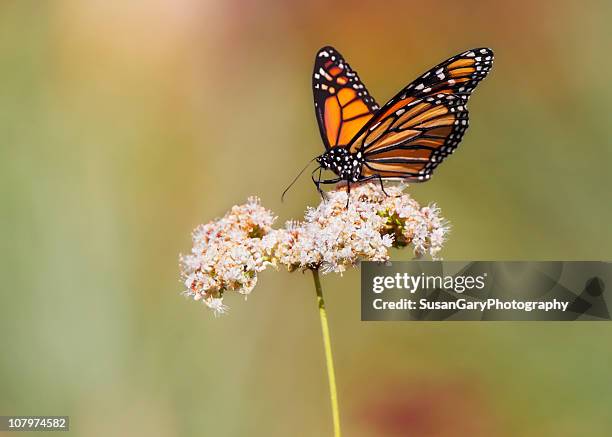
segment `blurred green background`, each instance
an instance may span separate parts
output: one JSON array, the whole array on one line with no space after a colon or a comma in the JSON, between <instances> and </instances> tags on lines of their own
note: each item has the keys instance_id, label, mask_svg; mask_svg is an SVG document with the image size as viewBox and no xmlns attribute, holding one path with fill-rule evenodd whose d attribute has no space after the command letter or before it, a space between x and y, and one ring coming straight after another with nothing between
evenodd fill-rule
<instances>
[{"instance_id":1,"label":"blurred green background","mask_svg":"<svg viewBox=\"0 0 612 437\"><path fill-rule=\"evenodd\" d=\"M458 151L439 168L431 182L408 188L421 203L437 202L454 229L442 255L449 260L595 260L612 258L610 87L610 1L417 2L336 1L328 2L156 0L145 2L3 0L0 4L0 190L1 196L0 415L71 415L73 436L312 436L332 433L320 331L311 276L266 270L248 301L230 295L231 314L215 320L206 308L179 296L178 253L191 250L190 230L255 194L283 220L301 217L306 206L318 203L317 192L305 176L282 204L279 194L298 170L322 148L313 112L310 79L314 54L325 43L338 47L381 103L432 65L467 48L485 45L496 50L496 66L470 102L472 125ZM359 272L353 269L343 276L324 276L337 367L342 420L346 436L612 436L610 371L612 327L609 323L362 323L359 319ZM410 259L408 252L394 252L393 259Z\"/></svg>"}]
</instances>

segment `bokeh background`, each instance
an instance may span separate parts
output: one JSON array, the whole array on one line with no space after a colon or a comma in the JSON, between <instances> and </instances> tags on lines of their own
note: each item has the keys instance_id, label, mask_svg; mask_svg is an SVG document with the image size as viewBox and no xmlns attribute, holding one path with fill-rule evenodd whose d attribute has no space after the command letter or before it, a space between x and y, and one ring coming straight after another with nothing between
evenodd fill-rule
<instances>
[{"instance_id":1,"label":"bokeh background","mask_svg":"<svg viewBox=\"0 0 612 437\"><path fill-rule=\"evenodd\" d=\"M306 206L319 202L309 178L300 179L284 204L279 199L282 189L308 160L322 151L312 107L310 78L315 50L329 43L339 48L381 102L432 65L467 48L486 45L496 50L496 67L471 100L472 125L458 151L439 168L431 182L408 188L421 203L436 201L454 228L442 256L449 260L603 260L612 258L610 87L611 2L601 1L342 1L330 2L155 0L145 2L4 0L0 5L0 191L1 195L0 414L71 415L73 436L329 436L331 424L320 331L311 276L266 270L248 301L229 296L230 315L215 320L206 308L179 296L178 253L190 251L190 232L196 225L221 215L231 206L255 194L283 220L301 217ZM346 436L612 436L610 368L612 325L603 323L362 323L359 319L359 271L324 277L338 374L342 420ZM394 252L393 259L410 259L408 252Z\"/></svg>"}]
</instances>

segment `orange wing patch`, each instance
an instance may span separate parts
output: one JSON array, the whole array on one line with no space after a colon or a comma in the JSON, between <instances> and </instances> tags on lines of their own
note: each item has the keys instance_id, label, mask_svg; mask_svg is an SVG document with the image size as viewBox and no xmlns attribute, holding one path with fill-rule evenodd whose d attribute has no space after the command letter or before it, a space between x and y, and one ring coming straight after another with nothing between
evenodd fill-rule
<instances>
[{"instance_id":1,"label":"orange wing patch","mask_svg":"<svg viewBox=\"0 0 612 437\"><path fill-rule=\"evenodd\" d=\"M325 130L329 144L333 146L344 145L348 144L365 124L369 121L373 114L362 100L359 99L353 90L344 88L335 95L328 97L325 101Z\"/></svg>"},{"instance_id":2,"label":"orange wing patch","mask_svg":"<svg viewBox=\"0 0 612 437\"><path fill-rule=\"evenodd\" d=\"M337 66L332 66L328 71L330 72L328 73L335 77L336 76L337 76L341 73L342 69ZM332 63L328 62L327 65L331 64Z\"/></svg>"},{"instance_id":3,"label":"orange wing patch","mask_svg":"<svg viewBox=\"0 0 612 437\"><path fill-rule=\"evenodd\" d=\"M355 91L353 89L347 88L342 88L338 93L338 100L341 105L347 105L351 100L355 99L356 95Z\"/></svg>"},{"instance_id":4,"label":"orange wing patch","mask_svg":"<svg viewBox=\"0 0 612 437\"><path fill-rule=\"evenodd\" d=\"M376 154L376 158L381 160L387 158L387 159L402 158L406 158L406 150L400 149L390 149ZM433 152L432 150L424 148L420 149L415 149L411 151L410 159L417 160L422 160L426 161L429 160ZM420 140L423 141L434 141L432 140Z\"/></svg>"},{"instance_id":5,"label":"orange wing patch","mask_svg":"<svg viewBox=\"0 0 612 437\"><path fill-rule=\"evenodd\" d=\"M372 116L371 114L367 114L360 117L347 122L343 122L338 140L337 145L347 145L367 122Z\"/></svg>"},{"instance_id":6,"label":"orange wing patch","mask_svg":"<svg viewBox=\"0 0 612 437\"><path fill-rule=\"evenodd\" d=\"M400 144L403 142L410 140L418 136L421 132L417 130L404 130L400 131L393 131L387 132L379 137L371 143L373 145L368 148L368 152L393 146Z\"/></svg>"},{"instance_id":7,"label":"orange wing patch","mask_svg":"<svg viewBox=\"0 0 612 437\"><path fill-rule=\"evenodd\" d=\"M325 104L324 118L327 137L329 144L336 144L338 136L338 132L341 124L342 117L341 108L338 101L335 97L330 97L326 99Z\"/></svg>"},{"instance_id":8,"label":"orange wing patch","mask_svg":"<svg viewBox=\"0 0 612 437\"><path fill-rule=\"evenodd\" d=\"M419 124L422 122L433 119L448 113L448 109L444 106L438 106L438 107L426 104L430 108L417 115L407 118L405 122L399 126L404 129L407 128L415 127L415 126L420 128Z\"/></svg>"},{"instance_id":9,"label":"orange wing patch","mask_svg":"<svg viewBox=\"0 0 612 437\"><path fill-rule=\"evenodd\" d=\"M468 76L472 74L475 70L474 68L460 68L458 69L450 70L449 75L454 78Z\"/></svg>"},{"instance_id":10,"label":"orange wing patch","mask_svg":"<svg viewBox=\"0 0 612 437\"><path fill-rule=\"evenodd\" d=\"M424 163L408 164L395 164L373 163L369 163L364 167L363 172L364 176L368 177L377 174L384 178L404 178L416 175L425 168L427 161L422 162Z\"/></svg>"},{"instance_id":11,"label":"orange wing patch","mask_svg":"<svg viewBox=\"0 0 612 437\"><path fill-rule=\"evenodd\" d=\"M473 58L461 58L449 64L447 67L450 70L463 67L470 66L474 65L475 62Z\"/></svg>"}]
</instances>

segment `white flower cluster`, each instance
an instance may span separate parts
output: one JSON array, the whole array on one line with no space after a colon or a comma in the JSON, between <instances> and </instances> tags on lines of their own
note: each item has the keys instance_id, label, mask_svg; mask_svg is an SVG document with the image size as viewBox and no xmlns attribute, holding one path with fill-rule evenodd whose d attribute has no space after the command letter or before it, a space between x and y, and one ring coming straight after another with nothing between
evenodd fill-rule
<instances>
[{"instance_id":1,"label":"white flower cluster","mask_svg":"<svg viewBox=\"0 0 612 437\"><path fill-rule=\"evenodd\" d=\"M379 213L385 209L381 207L385 195L369 184L355 187L352 192L347 207L347 191L339 190L330 192L317 208L308 208L303 222L293 222L287 226L287 231L280 240L278 255L280 263L288 266L290 270L301 269L320 269L322 273L343 272L347 266L357 264L360 260L383 261L388 260L388 249L393 243L393 237L384 231L386 217Z\"/></svg>"},{"instance_id":2,"label":"white flower cluster","mask_svg":"<svg viewBox=\"0 0 612 437\"><path fill-rule=\"evenodd\" d=\"M399 187L389 187L383 192L379 184L353 185L347 207L347 192L342 189L330 192L317 208L308 208L304 221L288 221L283 229L273 229L274 215L261 206L258 199L252 197L246 205L236 206L221 219L199 227L194 231L192 254L181 258L182 272L188 295L197 300L202 299L216 313L224 313L223 295L226 290L249 294L257 282L257 273L269 266L285 266L290 270L317 269L324 273L345 271L347 266L355 266L361 261L385 261L389 259L388 248L412 245L417 256L429 253L434 259L441 249L448 232L448 227L435 206L422 207Z\"/></svg>"},{"instance_id":3,"label":"white flower cluster","mask_svg":"<svg viewBox=\"0 0 612 437\"><path fill-rule=\"evenodd\" d=\"M270 264L276 244L272 227L275 218L271 212L260 205L259 199L251 197L246 204L233 207L223 218L198 227L192 232L193 247L190 255L181 256L182 274L186 288L185 294L203 302L217 314L225 312L227 308L223 303L223 295L225 291L236 291L243 294L249 294L257 283L257 273L262 271Z\"/></svg>"}]
</instances>

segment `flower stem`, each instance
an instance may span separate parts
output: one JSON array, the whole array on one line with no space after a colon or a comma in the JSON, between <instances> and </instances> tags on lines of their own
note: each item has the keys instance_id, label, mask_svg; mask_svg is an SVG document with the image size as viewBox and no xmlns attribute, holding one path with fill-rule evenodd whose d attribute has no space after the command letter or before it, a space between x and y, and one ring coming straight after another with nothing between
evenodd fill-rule
<instances>
[{"instance_id":1,"label":"flower stem","mask_svg":"<svg viewBox=\"0 0 612 437\"><path fill-rule=\"evenodd\" d=\"M328 378L333 421L334 437L341 437L337 391L332 353L331 342L327 318L327 314L323 297L321 284L318 270L312 269L318 303L319 311L325 354Z\"/></svg>"}]
</instances>

